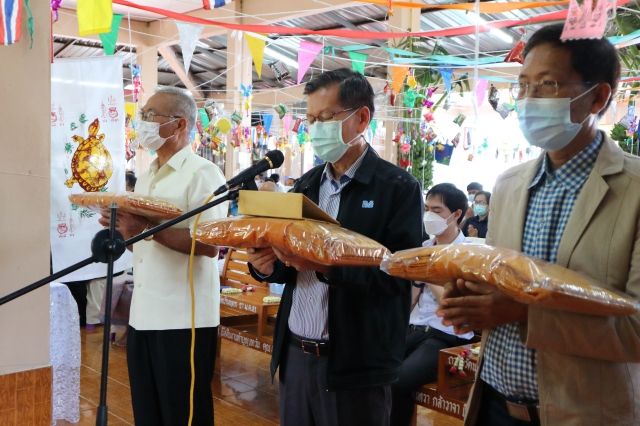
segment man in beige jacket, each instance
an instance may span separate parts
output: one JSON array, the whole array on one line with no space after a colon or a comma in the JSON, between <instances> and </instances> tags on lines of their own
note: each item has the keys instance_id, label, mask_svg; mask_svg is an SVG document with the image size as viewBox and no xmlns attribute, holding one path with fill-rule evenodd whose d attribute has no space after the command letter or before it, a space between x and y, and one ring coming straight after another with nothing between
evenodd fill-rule
<instances>
[{"instance_id":1,"label":"man in beige jacket","mask_svg":"<svg viewBox=\"0 0 640 426\"><path fill-rule=\"evenodd\" d=\"M588 275L603 287L618 290L637 299L640 290L640 159L626 154L602 132L597 130L597 122L615 95L621 68L615 49L606 39L560 42L562 25L552 25L541 29L532 36L524 51L525 59L514 94L517 100L520 126L527 140L545 151L539 160L519 166L503 174L497 182L491 202L492 219L487 238L488 244L517 250ZM476 382L469 401L465 424L494 426L511 425L640 425L640 315L605 317L571 313L521 304L481 284L458 281L447 286L439 312L446 324L453 325L459 333L483 328L482 350Z\"/></svg>"}]
</instances>

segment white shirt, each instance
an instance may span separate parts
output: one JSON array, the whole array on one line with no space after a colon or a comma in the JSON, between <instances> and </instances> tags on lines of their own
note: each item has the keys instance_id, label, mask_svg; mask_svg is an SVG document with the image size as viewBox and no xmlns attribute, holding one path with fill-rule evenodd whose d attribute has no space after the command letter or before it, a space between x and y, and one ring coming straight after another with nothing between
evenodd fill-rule
<instances>
[{"instance_id":1,"label":"white shirt","mask_svg":"<svg viewBox=\"0 0 640 426\"><path fill-rule=\"evenodd\" d=\"M411 313L409 323L415 325L428 326L452 335L456 335L452 326L444 326L441 318L436 315L438 307L438 303L431 291L428 283L422 291L416 304ZM450 244L458 244L468 242L463 233L459 232L458 237ZM423 247L431 247L435 245L435 238L423 241ZM473 331L465 334L456 336L465 339L471 339L474 335Z\"/></svg>"},{"instance_id":2,"label":"white shirt","mask_svg":"<svg viewBox=\"0 0 640 426\"><path fill-rule=\"evenodd\" d=\"M132 298L129 324L137 330L155 330L186 329L191 327L191 302L188 275L188 265L189 255L170 249L152 240L139 242L134 245L134 290ZM162 167L158 168L157 158L151 163L149 171L138 179L135 190L136 194L154 196L167 200L186 212L202 205L209 195L225 182L224 176L218 167L209 161L193 153L189 145L171 157ZM219 274L216 259L203 256L195 256L193 268L194 276L196 327L213 327L219 325ZM202 213L200 223L218 218L226 217L228 207L226 202ZM195 220L195 216L186 221L173 226L174 228L188 229Z\"/></svg>"}]
</instances>

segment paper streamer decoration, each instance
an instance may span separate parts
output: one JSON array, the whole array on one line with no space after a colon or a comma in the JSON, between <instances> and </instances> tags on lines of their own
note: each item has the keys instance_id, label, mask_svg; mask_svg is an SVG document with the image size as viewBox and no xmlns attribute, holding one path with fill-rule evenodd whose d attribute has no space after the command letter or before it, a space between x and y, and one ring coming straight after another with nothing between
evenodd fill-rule
<instances>
[{"instance_id":1,"label":"paper streamer decoration","mask_svg":"<svg viewBox=\"0 0 640 426\"><path fill-rule=\"evenodd\" d=\"M62 0L50 0L51 10L52 10L53 22L57 22L59 18L58 10L60 7Z\"/></svg>"},{"instance_id":2,"label":"paper streamer decoration","mask_svg":"<svg viewBox=\"0 0 640 426\"><path fill-rule=\"evenodd\" d=\"M354 51L348 52L350 58L352 62L352 69L360 74L364 75L365 64L368 56L369 55Z\"/></svg>"},{"instance_id":3,"label":"paper streamer decoration","mask_svg":"<svg viewBox=\"0 0 640 426\"><path fill-rule=\"evenodd\" d=\"M22 0L6 0L4 1L0 1L0 42L4 45L9 45L19 41L21 34L21 25L20 18L22 15Z\"/></svg>"},{"instance_id":4,"label":"paper streamer decoration","mask_svg":"<svg viewBox=\"0 0 640 426\"><path fill-rule=\"evenodd\" d=\"M28 32L30 39L30 44L29 48L31 49L33 47L34 37L34 19L32 11L30 5L30 0L25 0L24 2L26 14L27 14L27 26Z\"/></svg>"},{"instance_id":5,"label":"paper streamer decoration","mask_svg":"<svg viewBox=\"0 0 640 426\"><path fill-rule=\"evenodd\" d=\"M112 9L112 0L78 0L76 13L78 21L78 32L80 36L84 36L98 34L106 33L111 30L113 14Z\"/></svg>"},{"instance_id":6,"label":"paper streamer decoration","mask_svg":"<svg viewBox=\"0 0 640 426\"><path fill-rule=\"evenodd\" d=\"M313 62L322 49L324 47L320 44L316 43L302 40L300 43L300 47L298 53L298 64L297 83L300 84L303 78L310 66Z\"/></svg>"},{"instance_id":7,"label":"paper streamer decoration","mask_svg":"<svg viewBox=\"0 0 640 426\"><path fill-rule=\"evenodd\" d=\"M261 77L262 68L264 53L266 42L264 39L259 38L252 36L248 34L245 34L245 38L248 46L255 66L256 72L259 78Z\"/></svg>"},{"instance_id":8,"label":"paper streamer decoration","mask_svg":"<svg viewBox=\"0 0 640 426\"><path fill-rule=\"evenodd\" d=\"M232 30L247 31L259 33L270 33L284 35L307 35L330 36L354 39L372 39L381 40L411 37L449 37L475 34L477 30L481 32L487 32L496 29L523 26L546 22L564 20L567 15L567 10L562 10L555 12L546 13L523 19L511 19L490 21L490 25L483 25L478 29L475 24L457 27L453 27L436 30L413 32L395 32L335 29L329 30L314 30L306 28L290 27L278 25L237 24L201 18L161 8L139 4L126 0L113 0L113 3L157 14L180 21L216 26ZM632 1L630 0L617 0L617 5L622 6Z\"/></svg>"},{"instance_id":9,"label":"paper streamer decoration","mask_svg":"<svg viewBox=\"0 0 640 426\"><path fill-rule=\"evenodd\" d=\"M445 91L450 92L452 87L452 70L449 68L444 68L439 70L440 73L443 79L444 84L445 88Z\"/></svg>"},{"instance_id":10,"label":"paper streamer decoration","mask_svg":"<svg viewBox=\"0 0 640 426\"><path fill-rule=\"evenodd\" d=\"M582 0L579 4L577 0L571 0L569 6L568 15L564 25L561 40L592 39L602 38L605 30L608 18L608 13L611 8L615 8L615 3L610 0Z\"/></svg>"},{"instance_id":11,"label":"paper streamer decoration","mask_svg":"<svg viewBox=\"0 0 640 426\"><path fill-rule=\"evenodd\" d=\"M195 48L201 32L204 26L200 25L188 24L180 22L175 22L179 33L180 41L180 45L182 53L185 70L188 73Z\"/></svg>"},{"instance_id":12,"label":"paper streamer decoration","mask_svg":"<svg viewBox=\"0 0 640 426\"><path fill-rule=\"evenodd\" d=\"M267 133L268 134L271 128L273 119L273 114L267 113L262 113L262 121L265 133Z\"/></svg>"},{"instance_id":13,"label":"paper streamer decoration","mask_svg":"<svg viewBox=\"0 0 640 426\"><path fill-rule=\"evenodd\" d=\"M489 84L488 80L483 79L479 79L476 83L475 92L476 106L481 106L484 101L486 97L486 93L488 88L488 84Z\"/></svg>"},{"instance_id":14,"label":"paper streamer decoration","mask_svg":"<svg viewBox=\"0 0 640 426\"><path fill-rule=\"evenodd\" d=\"M390 73L392 83L391 84L392 89L395 93L399 93L403 86L404 81L409 72L409 66L392 66L389 71Z\"/></svg>"},{"instance_id":15,"label":"paper streamer decoration","mask_svg":"<svg viewBox=\"0 0 640 426\"><path fill-rule=\"evenodd\" d=\"M122 15L118 14L113 15L111 31L103 34L98 34L102 42L104 51L107 56L114 55L120 24L122 19Z\"/></svg>"}]
</instances>

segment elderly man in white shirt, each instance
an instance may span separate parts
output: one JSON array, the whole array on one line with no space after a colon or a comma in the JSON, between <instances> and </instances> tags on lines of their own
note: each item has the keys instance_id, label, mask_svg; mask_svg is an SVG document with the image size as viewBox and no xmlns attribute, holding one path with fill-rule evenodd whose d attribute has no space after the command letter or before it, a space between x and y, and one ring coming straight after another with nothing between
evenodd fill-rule
<instances>
[{"instance_id":1,"label":"elderly man in white shirt","mask_svg":"<svg viewBox=\"0 0 640 426\"><path fill-rule=\"evenodd\" d=\"M437 376L439 350L446 348L466 344L473 336L473 332L458 336L454 332L453 327L443 325L442 320L435 314L444 288L426 283L414 283L412 306L406 343L405 358L400 369L399 380L392 385L392 400L391 426L410 426L415 406L413 394L420 386L434 381ZM424 242L422 246L429 247L435 245L455 244L468 242L459 228L459 223L463 220L468 207L466 195L452 184L445 183L433 186L426 195L424 224L426 231L432 238Z\"/></svg>"},{"instance_id":2,"label":"elderly man in white shirt","mask_svg":"<svg viewBox=\"0 0 640 426\"><path fill-rule=\"evenodd\" d=\"M187 425L189 415L191 314L192 304L189 291L188 268L193 218L163 231L133 246L135 283L130 315L127 345L127 356L135 424L152 426ZM202 205L213 191L225 182L224 176L217 166L193 153L189 141L190 133L195 124L196 104L188 92L174 88L165 88L157 91L141 110L137 139L142 146L157 153L157 157L151 164L148 172L139 177L135 189L136 194L162 198L187 211ZM193 425L213 425L213 402L210 384L215 360L217 327L219 323L219 275L216 262L217 248L197 243L193 268L195 295L195 325L196 329L194 410ZM117 228L127 239L154 225L144 217L118 212ZM225 203L202 213L201 222L226 216L227 207ZM108 225L108 217L102 217L101 224Z\"/></svg>"}]
</instances>

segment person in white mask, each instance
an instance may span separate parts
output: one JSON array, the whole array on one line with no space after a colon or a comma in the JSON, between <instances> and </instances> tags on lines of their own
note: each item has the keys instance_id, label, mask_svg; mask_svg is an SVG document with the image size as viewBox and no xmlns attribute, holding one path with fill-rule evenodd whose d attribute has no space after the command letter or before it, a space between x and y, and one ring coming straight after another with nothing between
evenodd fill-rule
<instances>
[{"instance_id":1,"label":"person in white mask","mask_svg":"<svg viewBox=\"0 0 640 426\"><path fill-rule=\"evenodd\" d=\"M280 424L284 426L312 425L321 426L348 425L388 426L391 407L391 383L397 379L404 349L410 306L411 282L389 276L376 267L326 267L275 249L251 249L249 259L252 275L261 281L286 283L279 308L274 334L271 375L279 368ZM373 239L393 251L417 247L422 243L422 221L423 205L420 185L411 175L379 157L363 136L375 111L373 89L365 76L346 68L321 73L308 82L304 92L307 97L307 121L314 153L325 162L304 174L295 184L292 192L303 193L346 228Z\"/></svg>"},{"instance_id":2,"label":"person in white mask","mask_svg":"<svg viewBox=\"0 0 640 426\"><path fill-rule=\"evenodd\" d=\"M621 68L616 49L606 38L561 41L563 24L542 27L531 36L524 50L524 61L515 90L520 126L529 143L545 150L540 158L507 171L498 179L491 198L491 217L486 242L490 245L517 250L527 255L554 263L589 276L596 284L637 298L640 293L640 159L626 154L603 132L598 130L598 121L615 97ZM459 333L483 328L482 360L469 402L466 425L634 425L639 423L640 403L640 314L612 317L579 314L522 304L482 284L459 281L446 287L438 314Z\"/></svg>"},{"instance_id":3,"label":"person in white mask","mask_svg":"<svg viewBox=\"0 0 640 426\"><path fill-rule=\"evenodd\" d=\"M390 424L394 426L410 426L415 408L414 393L420 386L435 381L437 377L439 351L446 348L468 344L475 333L469 332L460 336L455 335L453 327L444 325L436 313L443 290L442 286L437 286L426 283L414 283L412 291L412 308L407 335L407 343L398 381L392 385L393 404ZM427 233L433 237L423 242L423 246L456 244L468 242L458 226L468 209L467 198L463 192L450 183L434 185L427 193L425 206L424 225Z\"/></svg>"},{"instance_id":4,"label":"person in white mask","mask_svg":"<svg viewBox=\"0 0 640 426\"><path fill-rule=\"evenodd\" d=\"M189 418L191 371L190 367L191 317L191 301L188 275L191 234L189 229L195 217L165 230L131 247L134 257L134 285L127 336L127 359L135 425L162 426L187 425ZM188 92L177 88L162 88L152 95L141 109L136 138L142 147L155 150L157 155L147 171L138 178L135 187L136 195L152 196L167 200L186 212L200 206L226 180L216 165L192 152L189 136L196 119L196 103ZM212 379L216 353L217 329L219 322L219 276L217 264L212 258L217 255L217 247L197 243L193 268L194 274L196 339L195 346L195 380L193 425L213 425L213 400L210 383ZM126 239L154 226L144 217L118 212L117 227ZM201 221L212 220L226 216L227 206L223 204L202 213ZM109 220L108 215L100 219L100 223L107 227Z\"/></svg>"}]
</instances>

